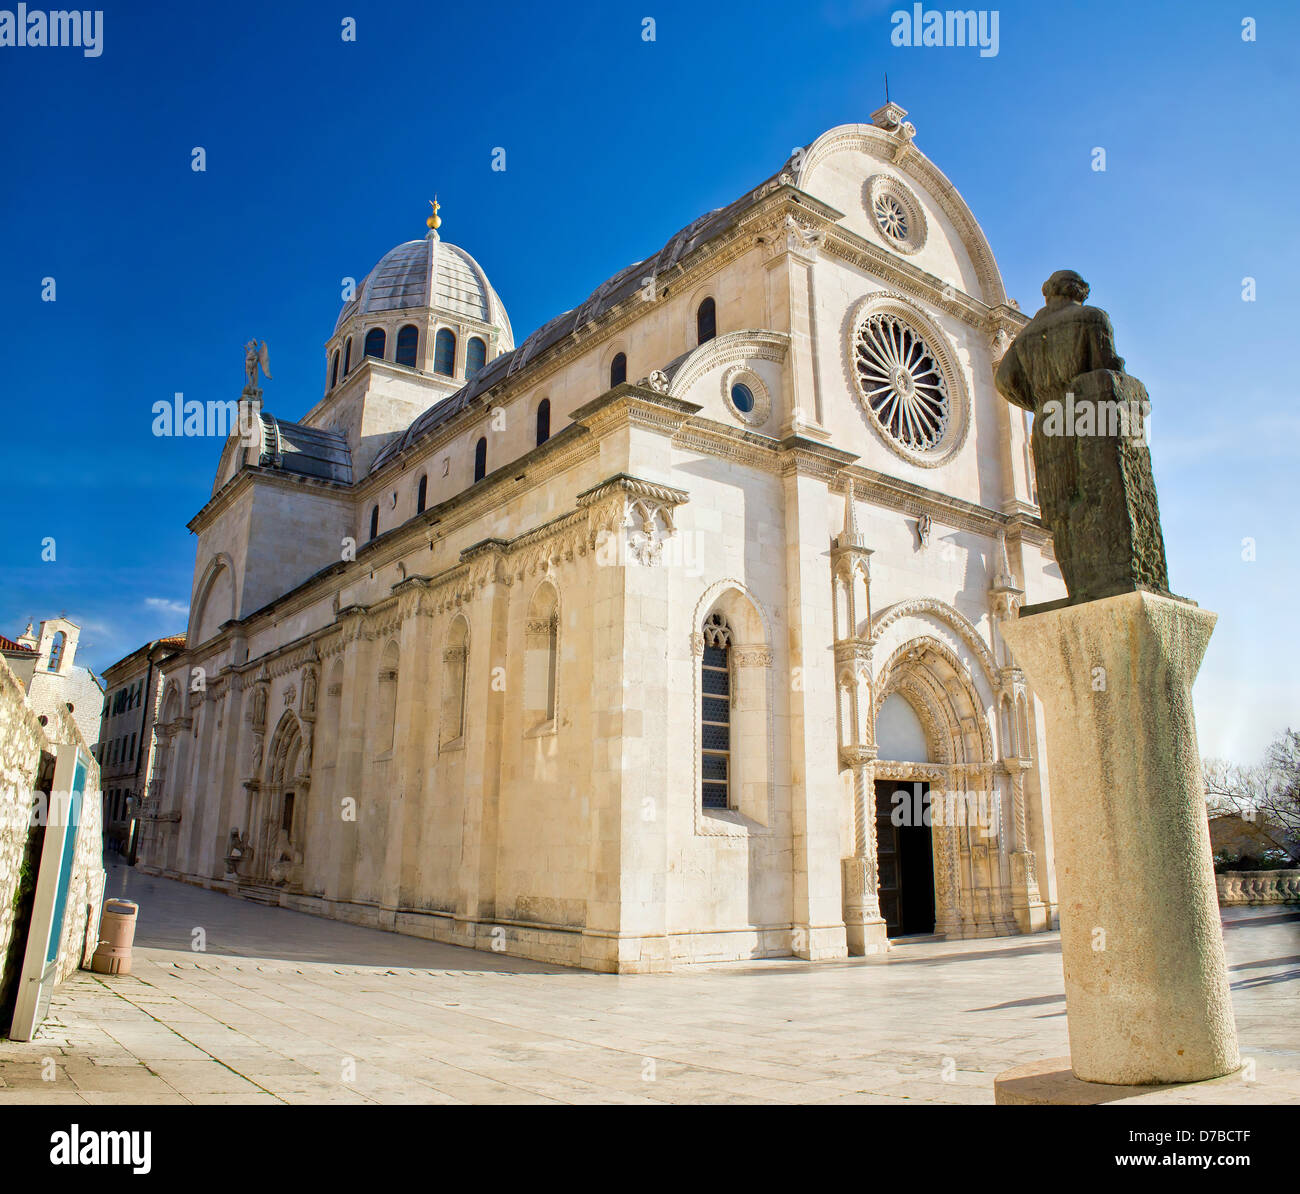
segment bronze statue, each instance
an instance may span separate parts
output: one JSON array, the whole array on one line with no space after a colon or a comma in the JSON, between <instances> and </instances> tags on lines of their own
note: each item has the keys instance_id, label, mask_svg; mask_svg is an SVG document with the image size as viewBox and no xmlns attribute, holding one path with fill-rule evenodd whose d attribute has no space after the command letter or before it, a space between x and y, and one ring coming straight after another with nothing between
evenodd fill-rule
<instances>
[{"instance_id":1,"label":"bronze statue","mask_svg":"<svg viewBox=\"0 0 1300 1194\"><path fill-rule=\"evenodd\" d=\"M1167 564L1144 424L1151 406L1143 383L1124 372L1124 360L1116 354L1111 322L1103 310L1083 305L1091 289L1078 273L1061 269L1042 285L1046 303L1012 342L997 368L996 387L1009 402L1033 413L1032 446L1042 520L1053 535L1054 549L1070 597L1030 609L1078 603L1138 590L1168 594Z\"/></svg>"}]
</instances>

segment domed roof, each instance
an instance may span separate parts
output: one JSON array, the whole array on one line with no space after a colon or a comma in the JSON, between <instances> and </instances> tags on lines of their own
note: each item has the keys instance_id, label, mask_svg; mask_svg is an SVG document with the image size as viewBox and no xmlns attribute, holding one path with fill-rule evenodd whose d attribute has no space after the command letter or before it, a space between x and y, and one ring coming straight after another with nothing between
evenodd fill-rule
<instances>
[{"instance_id":1,"label":"domed roof","mask_svg":"<svg viewBox=\"0 0 1300 1194\"><path fill-rule=\"evenodd\" d=\"M354 298L343 307L336 322L335 330L355 315L375 314L411 308L430 308L455 316L463 316L498 326L504 331L505 347L513 346L513 335L505 308L480 266L470 254L461 248L443 241L434 233L420 240L406 242L389 251L362 281Z\"/></svg>"}]
</instances>

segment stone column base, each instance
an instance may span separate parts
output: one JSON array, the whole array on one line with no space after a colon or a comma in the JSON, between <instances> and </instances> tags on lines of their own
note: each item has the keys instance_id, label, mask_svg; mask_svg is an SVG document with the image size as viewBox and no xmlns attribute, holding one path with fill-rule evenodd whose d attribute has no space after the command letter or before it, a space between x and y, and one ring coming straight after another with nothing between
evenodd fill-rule
<instances>
[{"instance_id":1,"label":"stone column base","mask_svg":"<svg viewBox=\"0 0 1300 1194\"><path fill-rule=\"evenodd\" d=\"M792 929L792 954L804 960L815 961L845 958L848 953L845 926L841 925L817 926L795 925Z\"/></svg>"},{"instance_id":2,"label":"stone column base","mask_svg":"<svg viewBox=\"0 0 1300 1194\"><path fill-rule=\"evenodd\" d=\"M1255 1084L1244 1082L1236 1074L1192 1083L1166 1084L1120 1085L1083 1081L1072 1072L1069 1056L1028 1063L1008 1070L994 1078L995 1105L1092 1105L1129 1100L1152 1102L1202 1103L1206 1105L1222 1105L1228 1103L1260 1103L1268 1101ZM1145 1097L1169 1094L1169 1099Z\"/></svg>"},{"instance_id":3,"label":"stone column base","mask_svg":"<svg viewBox=\"0 0 1300 1194\"><path fill-rule=\"evenodd\" d=\"M887 952L890 948L885 921L879 913L878 895L874 888L874 874L869 874L868 860L860 855L842 859L845 931L848 953L852 956L864 956Z\"/></svg>"}]
</instances>

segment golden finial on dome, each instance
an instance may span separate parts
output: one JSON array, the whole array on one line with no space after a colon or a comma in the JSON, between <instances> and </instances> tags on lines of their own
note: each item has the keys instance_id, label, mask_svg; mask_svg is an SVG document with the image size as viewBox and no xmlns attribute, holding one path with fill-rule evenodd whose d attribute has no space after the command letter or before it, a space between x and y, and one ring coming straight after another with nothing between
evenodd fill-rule
<instances>
[{"instance_id":1,"label":"golden finial on dome","mask_svg":"<svg viewBox=\"0 0 1300 1194\"><path fill-rule=\"evenodd\" d=\"M442 222L438 214L440 207L436 194L434 200L430 201L432 212L431 216L427 218L426 224L433 236L437 238L437 231L440 227Z\"/></svg>"}]
</instances>

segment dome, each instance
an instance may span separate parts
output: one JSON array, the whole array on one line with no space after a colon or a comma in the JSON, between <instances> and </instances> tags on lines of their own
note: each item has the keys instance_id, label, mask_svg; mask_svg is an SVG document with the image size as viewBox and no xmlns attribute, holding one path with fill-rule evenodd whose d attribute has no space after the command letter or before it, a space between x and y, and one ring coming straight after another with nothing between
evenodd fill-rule
<instances>
[{"instance_id":1,"label":"dome","mask_svg":"<svg viewBox=\"0 0 1300 1194\"><path fill-rule=\"evenodd\" d=\"M504 348L513 346L513 335L505 308L480 266L468 252L433 235L407 242L389 251L362 281L354 298L343 307L336 322L335 331L354 316L384 313L411 308L431 308L447 314L469 318L497 326L503 331Z\"/></svg>"}]
</instances>

